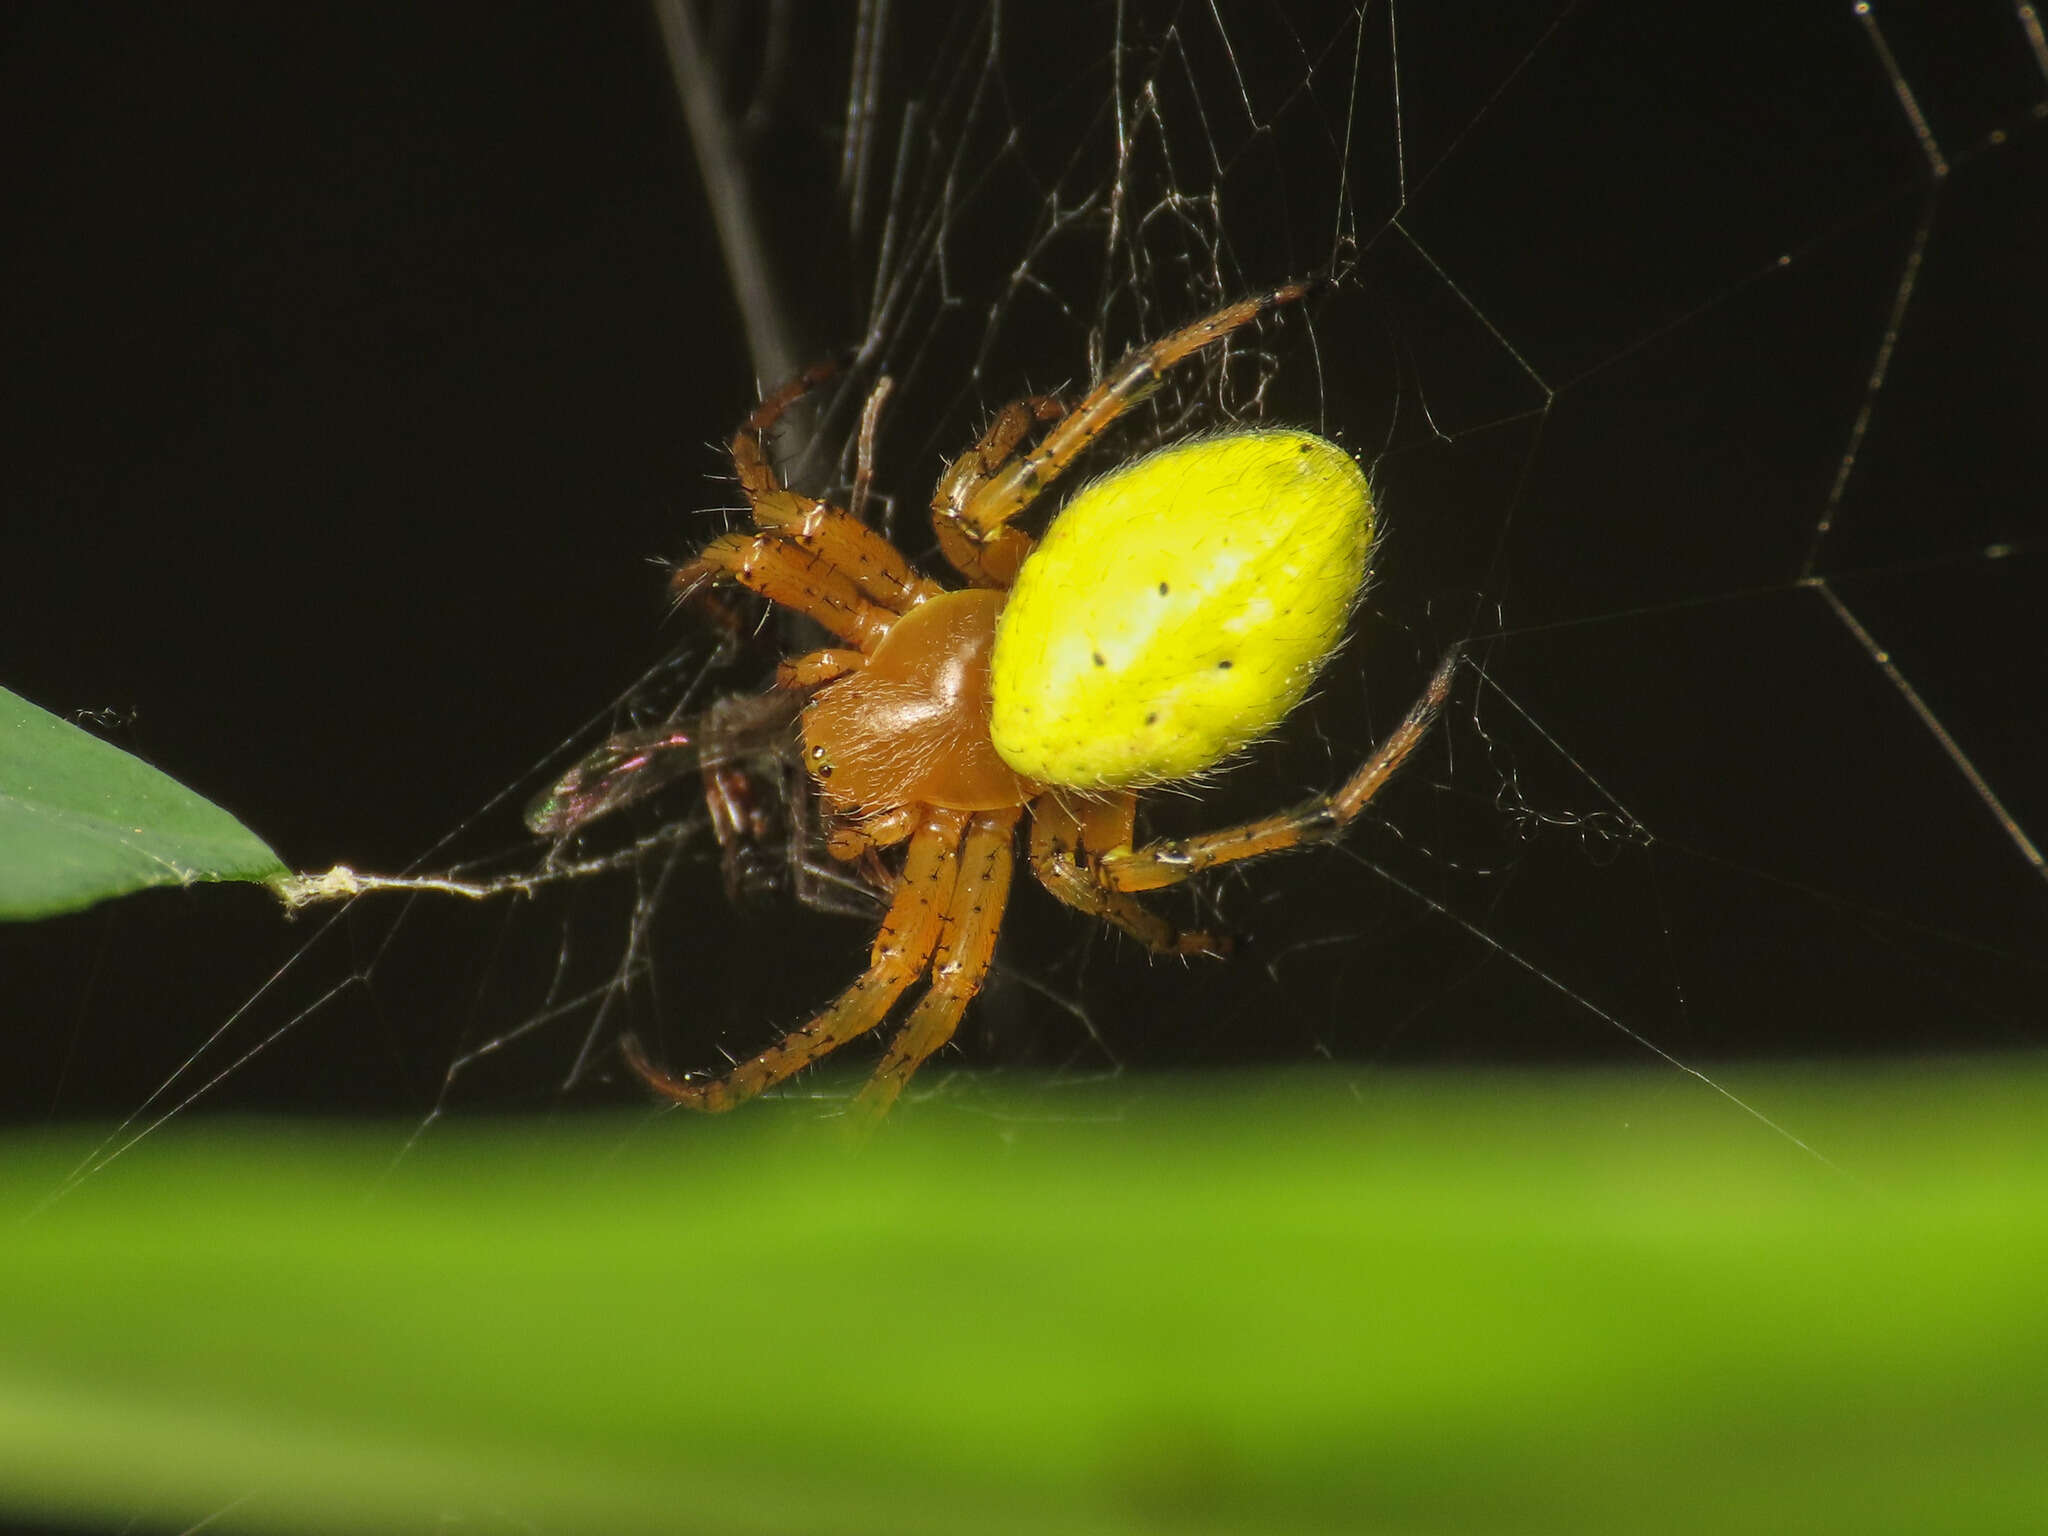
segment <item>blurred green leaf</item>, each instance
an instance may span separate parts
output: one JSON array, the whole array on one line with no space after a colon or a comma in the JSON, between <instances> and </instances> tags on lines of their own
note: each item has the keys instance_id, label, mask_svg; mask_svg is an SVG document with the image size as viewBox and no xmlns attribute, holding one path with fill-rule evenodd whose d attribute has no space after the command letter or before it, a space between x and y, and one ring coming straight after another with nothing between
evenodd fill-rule
<instances>
[{"instance_id":1,"label":"blurred green leaf","mask_svg":"<svg viewBox=\"0 0 2048 1536\"><path fill-rule=\"evenodd\" d=\"M272 881L289 874L272 850L221 809L149 765L4 689L0 689L0 921L57 915L148 887L220 880Z\"/></svg>"},{"instance_id":2,"label":"blurred green leaf","mask_svg":"<svg viewBox=\"0 0 2048 1536\"><path fill-rule=\"evenodd\" d=\"M767 1103L724 1121L667 1116L441 1128L400 1156L407 1130L187 1122L108 1161L54 1133L0 1143L0 1189L18 1204L0 1267L0 1506L17 1516L312 1531L435 1528L844 1532L2040 1531L2048 1514L2048 1075L2030 1061L1984 1068L1723 1078L1817 1150L1809 1151L1683 1077L1285 1077L1202 1085L1120 1082L1083 1092L1002 1079L1002 1100L956 1093L907 1105L872 1144L851 1146L814 1102Z\"/></svg>"}]
</instances>

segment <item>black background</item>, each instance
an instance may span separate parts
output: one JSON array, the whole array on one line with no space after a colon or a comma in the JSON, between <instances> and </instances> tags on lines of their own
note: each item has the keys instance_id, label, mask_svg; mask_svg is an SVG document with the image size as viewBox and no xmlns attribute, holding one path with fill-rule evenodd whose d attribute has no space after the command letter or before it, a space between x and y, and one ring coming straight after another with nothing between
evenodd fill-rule
<instances>
[{"instance_id":1,"label":"black background","mask_svg":"<svg viewBox=\"0 0 2048 1536\"><path fill-rule=\"evenodd\" d=\"M1468 673L1442 738L1358 844L1429 902L1342 853L1271 867L1217 894L1248 954L1228 967L1153 966L1022 889L998 984L961 1041L970 1062L1092 1069L1230 1061L1642 1059L1631 1031L1685 1059L2040 1045L2048 890L1816 589L1798 584L1918 241L1913 298L1816 572L1854 609L2033 836L2048 828L2041 343L2048 335L2044 86L2009 11L1886 11L1887 38L1953 170L1939 179L1848 7L1691 8L1660 19L1598 7L1440 10L1401 36L1406 204L1370 111L1349 156L1363 257L1344 291L1282 336L1275 410L1324 421L1370 452L1393 529L1363 631L1304 728L1195 815L1266 806L1336 777L1404 706L1442 646L1470 635L1497 693ZM718 446L756 389L653 23L636 7L207 10L11 6L4 24L6 491L0 683L132 750L231 809L298 868L400 869L470 816L467 847L522 847L514 803L485 810L670 646L703 643L665 609L661 574L735 503ZM356 914L238 1021L173 1099L291 1026L207 1095L209 1106L424 1110L459 1051L530 1016L561 946L602 956L620 915L600 899L570 911L415 913L408 957L376 958L393 908ZM0 933L14 1114L31 1119L134 1110L309 938L260 891L201 887ZM665 988L636 1018L683 1067L758 1044L854 973L865 934L812 914L731 911L701 860L670 889ZM908 506L1001 397L1085 369L1079 327L1020 323L983 356L974 307L1016 264L1053 152L1011 160L1007 212L952 251L961 322L883 338L912 379L883 467ZM800 339L821 355L860 339L868 273L833 208L850 23L804 23L748 147ZM1234 170L1229 266L1249 287L1322 261L1343 121L1283 104ZM1048 138L1094 90L1100 13L1012 15L1001 74L1015 121ZM1300 80L1308 37L1324 105L1354 76L1341 25L1300 6L1292 41L1244 21L1235 70ZM465 1090L499 1105L553 1098L588 1017L471 1073ZM899 7L891 81L920 82L960 42ZM1228 102L1217 56L1189 43L1207 103ZM742 30L724 45L736 82L751 79L759 45ZM593 1098L632 1102L603 1045ZM1386 99L1373 41L1356 76Z\"/></svg>"}]
</instances>

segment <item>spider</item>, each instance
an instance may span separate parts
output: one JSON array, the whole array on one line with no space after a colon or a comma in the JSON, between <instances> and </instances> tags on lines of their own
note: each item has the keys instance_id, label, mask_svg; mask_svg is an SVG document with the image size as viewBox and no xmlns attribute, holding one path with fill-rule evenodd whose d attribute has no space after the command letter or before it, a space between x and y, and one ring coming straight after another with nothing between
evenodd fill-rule
<instances>
[{"instance_id":1,"label":"spider","mask_svg":"<svg viewBox=\"0 0 2048 1536\"><path fill-rule=\"evenodd\" d=\"M986 976L1010 888L1019 824L1029 818L1028 863L1051 895L1130 934L1157 955L1223 954L1228 945L1212 933L1180 929L1139 897L1212 868L1340 837L1423 738L1447 696L1459 656L1449 653L1401 724L1339 788L1289 809L1206 834L1133 845L1138 790L1197 779L1273 730L1298 703L1340 640L1365 579L1374 515L1366 477L1344 449L1303 432L1266 428L1231 431L1162 448L1083 488L1036 541L1013 520L1166 371L1310 289L1296 282L1233 303L1128 354L1075 405L1047 395L1012 402L938 480L931 509L939 550L963 584L941 585L851 511L788 489L767 460L763 437L836 367L821 363L765 396L732 437L731 454L753 526L715 538L673 574L679 594L725 580L814 620L839 643L782 661L774 688L801 698L801 758L829 815L828 851L890 891L867 969L826 1008L757 1055L716 1076L676 1076L653 1064L630 1035L622 1053L650 1089L690 1109L728 1111L880 1025L914 984L929 979L855 1103L864 1119L884 1115L919 1066L948 1041ZM871 476L871 433L864 433L857 485ZM881 854L901 849L893 876Z\"/></svg>"}]
</instances>

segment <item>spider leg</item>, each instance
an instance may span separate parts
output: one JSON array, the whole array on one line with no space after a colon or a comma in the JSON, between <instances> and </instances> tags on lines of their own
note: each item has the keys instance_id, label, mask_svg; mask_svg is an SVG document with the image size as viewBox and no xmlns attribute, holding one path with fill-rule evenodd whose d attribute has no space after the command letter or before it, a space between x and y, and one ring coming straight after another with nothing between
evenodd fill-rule
<instances>
[{"instance_id":1,"label":"spider leg","mask_svg":"<svg viewBox=\"0 0 2048 1536\"><path fill-rule=\"evenodd\" d=\"M870 1123L883 1117L921 1064L951 1039L964 1012L986 977L1010 888L1014 857L1014 833L1021 806L974 814L960 848L960 867L931 966L932 983L892 1042L879 1068L858 1096L855 1110Z\"/></svg>"},{"instance_id":2,"label":"spider leg","mask_svg":"<svg viewBox=\"0 0 2048 1536\"><path fill-rule=\"evenodd\" d=\"M778 664L774 681L774 689L795 692L808 692L859 670L865 663L865 657L860 652L835 649L824 649L787 659Z\"/></svg>"},{"instance_id":3,"label":"spider leg","mask_svg":"<svg viewBox=\"0 0 2048 1536\"><path fill-rule=\"evenodd\" d=\"M972 585L1005 589L1013 585L1017 572L1036 541L1021 530L1006 525L979 543L965 533L959 523L961 511L983 484L1006 463L1033 422L1055 421L1066 412L1066 404L1056 396L1042 395L1015 401L1004 407L978 442L951 463L938 482L932 502L932 522L943 555Z\"/></svg>"},{"instance_id":4,"label":"spider leg","mask_svg":"<svg viewBox=\"0 0 2048 1536\"><path fill-rule=\"evenodd\" d=\"M1230 335L1269 308L1298 299L1310 291L1311 284L1297 281L1224 307L1127 355L1037 446L972 489L961 506L940 513L956 523L966 539L983 544L1030 503L1091 442L1154 386L1160 375L1190 355Z\"/></svg>"},{"instance_id":5,"label":"spider leg","mask_svg":"<svg viewBox=\"0 0 2048 1536\"><path fill-rule=\"evenodd\" d=\"M1093 852L1105 848L1130 847L1136 795L1126 792L1101 800L1071 800L1056 793L1043 794L1031 803L1030 862L1038 881L1061 902L1119 927L1157 954L1221 954L1227 952L1228 942L1202 931L1184 931L1134 897L1106 885L1097 872Z\"/></svg>"},{"instance_id":6,"label":"spider leg","mask_svg":"<svg viewBox=\"0 0 2048 1536\"><path fill-rule=\"evenodd\" d=\"M742 485L749 491L770 492L781 489L781 483L767 460L761 443L790 407L837 374L852 355L848 355L812 364L765 395L736 431L730 447Z\"/></svg>"},{"instance_id":7,"label":"spider leg","mask_svg":"<svg viewBox=\"0 0 2048 1536\"><path fill-rule=\"evenodd\" d=\"M1338 839L1426 735L1447 697L1463 651L1453 646L1404 720L1339 789L1278 813L1189 838L1160 840L1135 849L1126 846L1103 854L1096 867L1097 879L1111 892L1132 892L1168 887L1211 867Z\"/></svg>"},{"instance_id":8,"label":"spider leg","mask_svg":"<svg viewBox=\"0 0 2048 1536\"><path fill-rule=\"evenodd\" d=\"M918 809L914 806L898 808L862 818L841 820L828 833L828 848L834 857L849 862L857 861L870 852L902 843L911 835L918 823Z\"/></svg>"},{"instance_id":9,"label":"spider leg","mask_svg":"<svg viewBox=\"0 0 2048 1536\"><path fill-rule=\"evenodd\" d=\"M726 577L780 605L805 614L838 638L866 652L872 651L898 615L866 598L843 571L795 542L770 534L730 533L711 540L693 559L676 568L670 586L685 597L702 581Z\"/></svg>"},{"instance_id":10,"label":"spider leg","mask_svg":"<svg viewBox=\"0 0 2048 1536\"><path fill-rule=\"evenodd\" d=\"M890 542L846 510L787 489L775 472L762 444L765 435L791 405L837 371L838 362L816 364L765 397L736 432L730 448L736 475L749 501L756 527L764 533L777 532L842 573L871 601L898 613L938 593L939 586L913 572L905 558ZM872 424L864 415L862 475L871 475Z\"/></svg>"},{"instance_id":11,"label":"spider leg","mask_svg":"<svg viewBox=\"0 0 2048 1536\"><path fill-rule=\"evenodd\" d=\"M922 816L918 807L908 806L856 820L835 818L829 822L825 842L827 852L834 861L855 865L858 881L885 899L895 890L899 877L880 857L881 849L901 844L911 835Z\"/></svg>"},{"instance_id":12,"label":"spider leg","mask_svg":"<svg viewBox=\"0 0 2048 1536\"><path fill-rule=\"evenodd\" d=\"M679 1078L652 1065L635 1037L627 1036L620 1047L630 1067L655 1091L685 1107L712 1112L726 1111L754 1097L880 1023L898 998L924 971L940 938L944 917L952 899L959 863L958 852L968 813L933 808L911 842L893 900L873 946L869 969L821 1013L758 1055L718 1078L695 1081Z\"/></svg>"},{"instance_id":13,"label":"spider leg","mask_svg":"<svg viewBox=\"0 0 2048 1536\"><path fill-rule=\"evenodd\" d=\"M899 614L941 592L938 584L913 572L903 555L881 535L834 505L785 490L753 500L753 516L764 537L771 535L810 554L843 574L866 599Z\"/></svg>"}]
</instances>

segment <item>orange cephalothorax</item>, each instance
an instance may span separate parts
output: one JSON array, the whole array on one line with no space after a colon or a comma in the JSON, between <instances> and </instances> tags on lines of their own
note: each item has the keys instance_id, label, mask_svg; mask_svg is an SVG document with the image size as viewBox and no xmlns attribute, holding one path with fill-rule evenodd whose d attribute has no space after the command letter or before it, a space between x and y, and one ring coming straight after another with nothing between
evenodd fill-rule
<instances>
[{"instance_id":1,"label":"orange cephalothorax","mask_svg":"<svg viewBox=\"0 0 2048 1536\"><path fill-rule=\"evenodd\" d=\"M805 761L833 802L869 814L917 803L966 812L1023 805L1035 791L997 756L990 736L989 655L1006 592L975 588L936 596L897 619L861 667L820 690L803 717Z\"/></svg>"}]
</instances>

